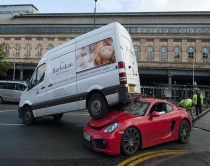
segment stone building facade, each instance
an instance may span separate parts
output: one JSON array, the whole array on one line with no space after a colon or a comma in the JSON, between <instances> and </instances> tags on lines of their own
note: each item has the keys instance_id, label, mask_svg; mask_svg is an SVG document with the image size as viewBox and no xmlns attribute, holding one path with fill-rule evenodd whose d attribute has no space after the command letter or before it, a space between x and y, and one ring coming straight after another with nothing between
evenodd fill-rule
<instances>
[{"instance_id":1,"label":"stone building facade","mask_svg":"<svg viewBox=\"0 0 210 166\"><path fill-rule=\"evenodd\" d=\"M120 22L128 31L132 38L137 58L141 83L144 86L148 85L152 86L160 84L169 84L192 85L194 79L194 85L210 86L210 12L147 12L145 13L97 13L95 19L95 27L97 28L112 22ZM68 13L64 14L60 13L48 14L36 13L38 14L27 14L17 15L10 18L0 18L0 43L5 42L6 46L5 50L7 54L6 61L15 62L16 70L15 78L25 80L31 75L41 57L50 49L60 44L77 36L88 32L94 29L94 13ZM12 68L8 73L7 79L10 79L13 72Z\"/></svg>"}]
</instances>

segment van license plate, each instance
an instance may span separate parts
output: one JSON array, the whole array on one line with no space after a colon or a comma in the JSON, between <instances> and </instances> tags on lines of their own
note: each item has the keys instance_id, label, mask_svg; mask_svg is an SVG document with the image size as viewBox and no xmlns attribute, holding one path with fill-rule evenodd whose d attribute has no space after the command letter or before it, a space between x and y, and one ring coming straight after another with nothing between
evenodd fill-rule
<instances>
[{"instance_id":1,"label":"van license plate","mask_svg":"<svg viewBox=\"0 0 210 166\"><path fill-rule=\"evenodd\" d=\"M84 132L83 134L84 138L88 141L90 141L90 135L88 135L88 134Z\"/></svg>"},{"instance_id":2,"label":"van license plate","mask_svg":"<svg viewBox=\"0 0 210 166\"><path fill-rule=\"evenodd\" d=\"M129 87L129 92L135 92L135 91L134 87Z\"/></svg>"}]
</instances>

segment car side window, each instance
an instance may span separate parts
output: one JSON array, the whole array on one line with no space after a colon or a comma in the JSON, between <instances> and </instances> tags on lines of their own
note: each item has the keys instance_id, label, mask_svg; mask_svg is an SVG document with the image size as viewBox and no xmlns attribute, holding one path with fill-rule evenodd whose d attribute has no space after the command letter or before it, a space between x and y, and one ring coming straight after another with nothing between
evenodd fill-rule
<instances>
[{"instance_id":1,"label":"car side window","mask_svg":"<svg viewBox=\"0 0 210 166\"><path fill-rule=\"evenodd\" d=\"M37 68L32 77L29 84L30 86L30 88L32 88L37 85L41 83L44 79L45 74L45 70L46 64L43 64Z\"/></svg>"},{"instance_id":2,"label":"car side window","mask_svg":"<svg viewBox=\"0 0 210 166\"><path fill-rule=\"evenodd\" d=\"M153 111L155 111L159 113L160 114L162 114L167 113L166 104L164 103L155 103L150 110L149 115L150 116Z\"/></svg>"},{"instance_id":3,"label":"car side window","mask_svg":"<svg viewBox=\"0 0 210 166\"><path fill-rule=\"evenodd\" d=\"M169 104L166 104L166 112L171 112L173 110L173 106Z\"/></svg>"}]
</instances>

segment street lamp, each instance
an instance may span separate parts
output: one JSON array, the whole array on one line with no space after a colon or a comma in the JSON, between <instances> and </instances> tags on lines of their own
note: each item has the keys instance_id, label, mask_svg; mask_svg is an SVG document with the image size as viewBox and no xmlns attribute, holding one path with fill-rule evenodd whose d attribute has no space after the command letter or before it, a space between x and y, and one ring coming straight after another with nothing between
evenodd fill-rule
<instances>
[{"instance_id":1,"label":"street lamp","mask_svg":"<svg viewBox=\"0 0 210 166\"><path fill-rule=\"evenodd\" d=\"M97 0L95 0L95 4L94 13L94 30L95 28L95 20L96 8L96 4Z\"/></svg>"},{"instance_id":2,"label":"street lamp","mask_svg":"<svg viewBox=\"0 0 210 166\"><path fill-rule=\"evenodd\" d=\"M15 80L15 66L16 58L16 54L17 54L19 50L18 49L13 47L13 48L11 49L16 50L15 56L14 67L13 76L13 80Z\"/></svg>"},{"instance_id":3,"label":"street lamp","mask_svg":"<svg viewBox=\"0 0 210 166\"><path fill-rule=\"evenodd\" d=\"M193 64L193 84L192 84L194 87L194 64L196 59L195 58L192 60Z\"/></svg>"}]
</instances>

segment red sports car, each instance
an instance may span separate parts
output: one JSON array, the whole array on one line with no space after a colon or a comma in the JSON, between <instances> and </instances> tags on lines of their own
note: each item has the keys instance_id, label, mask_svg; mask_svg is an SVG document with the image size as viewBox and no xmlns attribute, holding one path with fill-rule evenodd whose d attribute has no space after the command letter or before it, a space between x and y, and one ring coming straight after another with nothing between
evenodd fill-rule
<instances>
[{"instance_id":1,"label":"red sports car","mask_svg":"<svg viewBox=\"0 0 210 166\"><path fill-rule=\"evenodd\" d=\"M92 120L85 125L83 136L84 136L85 144L91 148L97 151L106 153L110 155L118 155L122 152L126 155L131 155L135 153L139 148L146 148L155 145L177 140L181 143L185 143L189 141L190 134L192 127L192 119L186 110L175 105L165 100L158 99L152 98L137 98L134 102L125 104L121 109L117 110L110 110L102 119L96 120Z\"/></svg>"}]
</instances>

